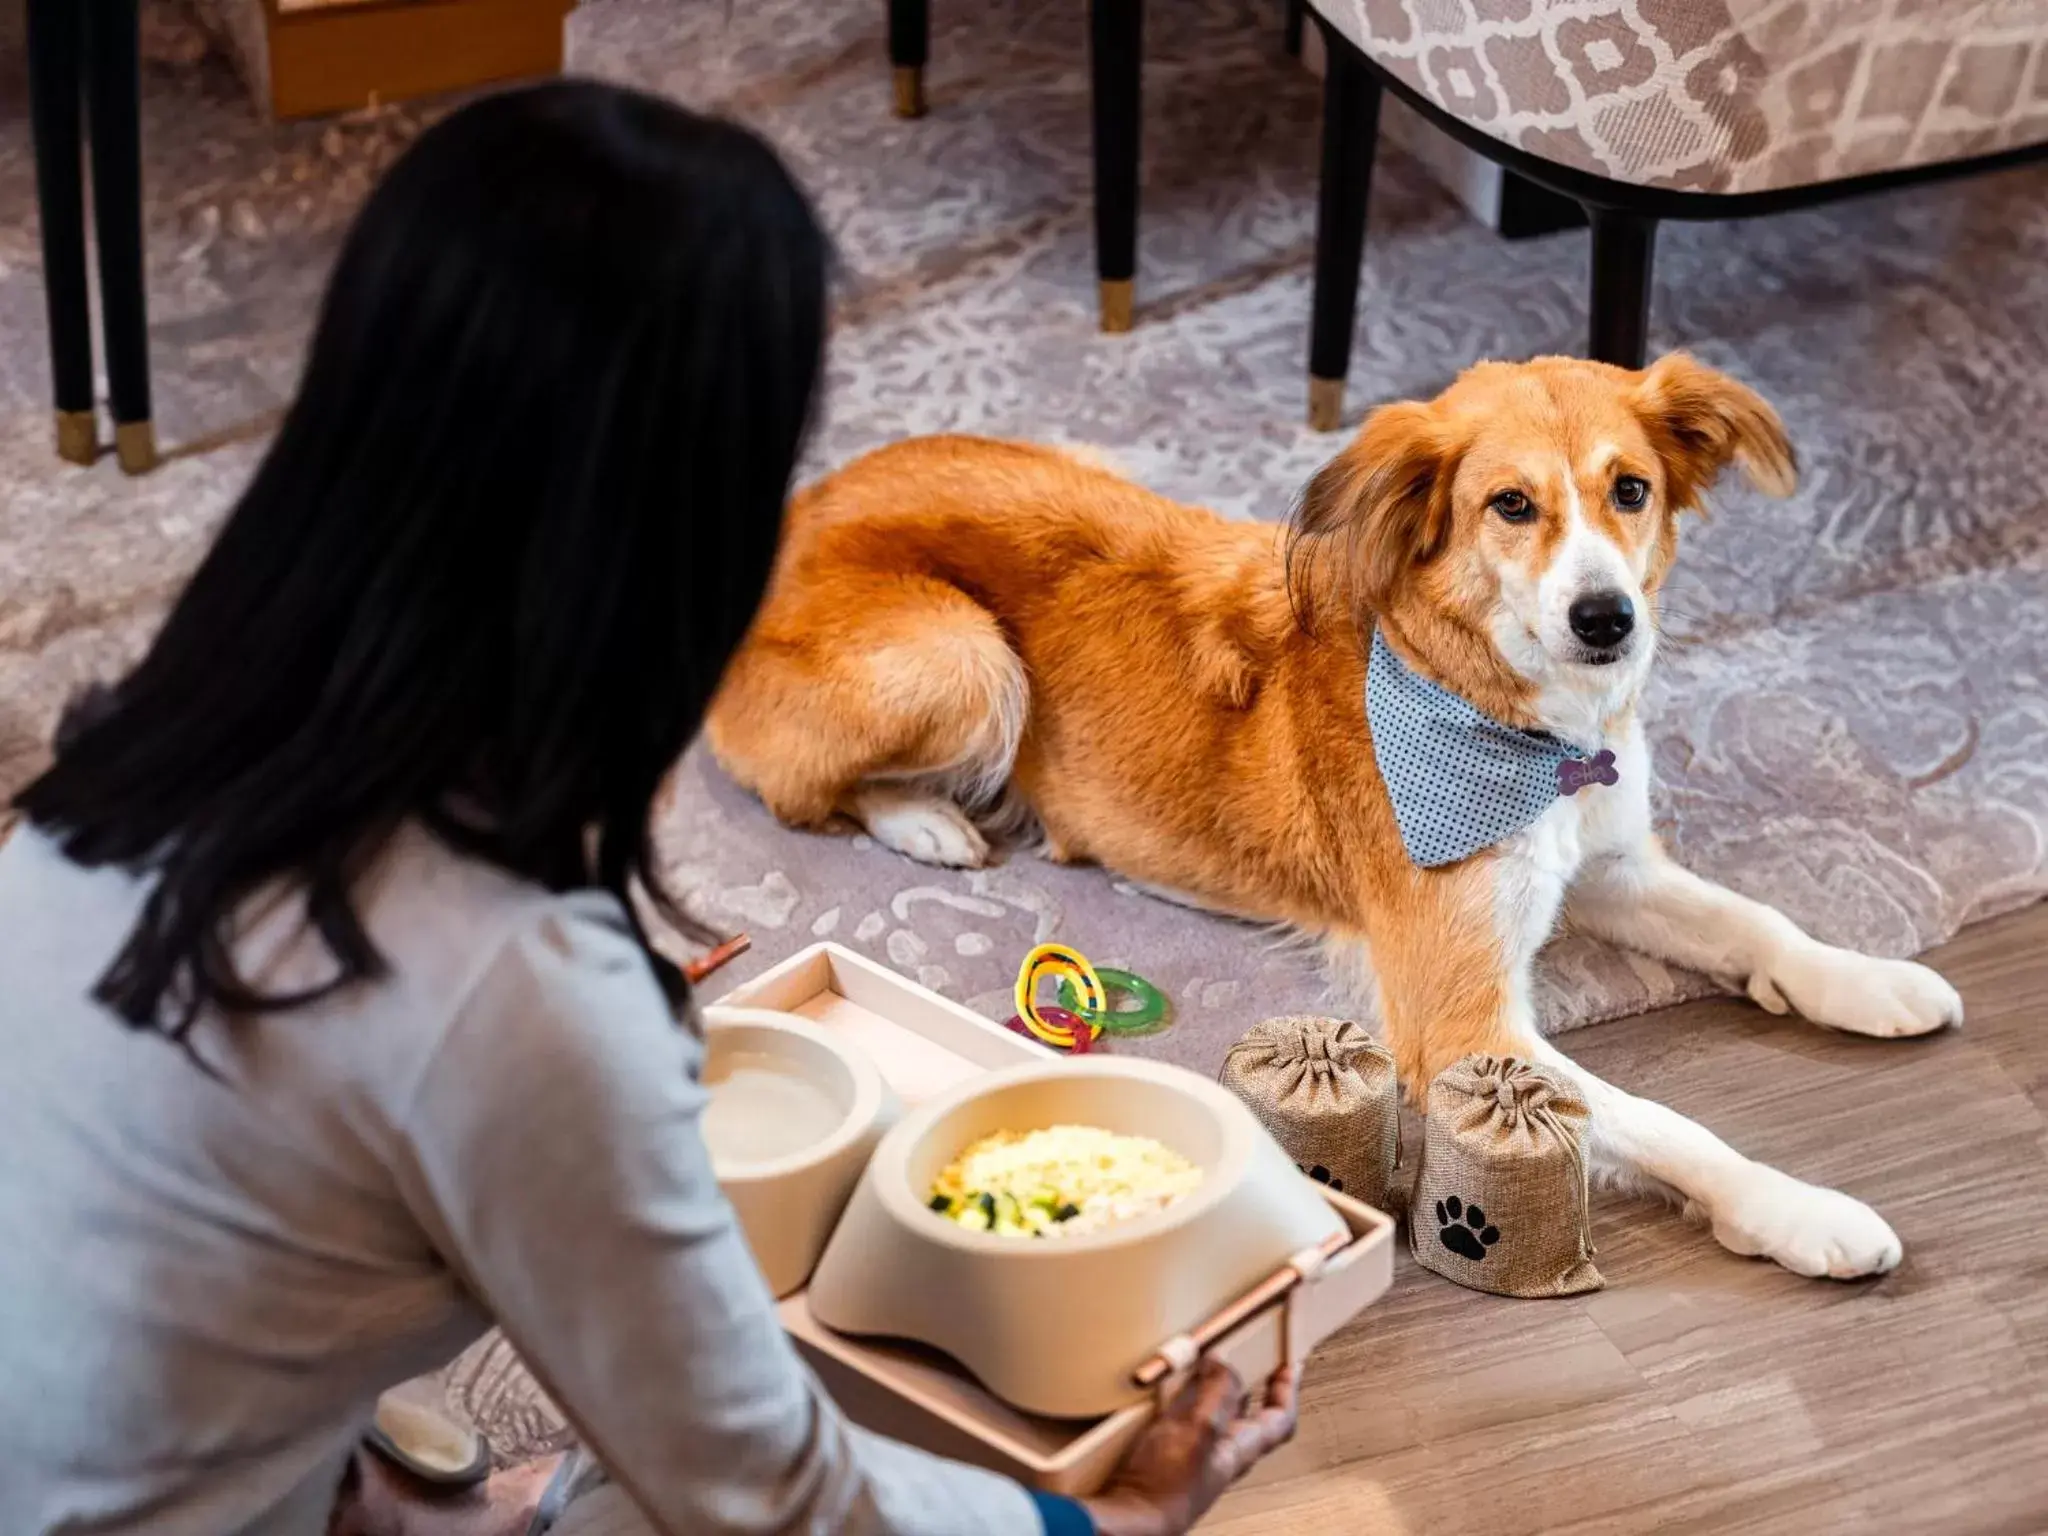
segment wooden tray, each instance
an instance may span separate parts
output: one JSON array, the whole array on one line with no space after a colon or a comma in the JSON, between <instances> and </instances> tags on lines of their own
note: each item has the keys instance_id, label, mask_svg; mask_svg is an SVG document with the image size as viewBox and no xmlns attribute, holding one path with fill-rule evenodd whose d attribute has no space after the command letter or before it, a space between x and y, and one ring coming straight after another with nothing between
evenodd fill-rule
<instances>
[{"instance_id":1,"label":"wooden tray","mask_svg":"<svg viewBox=\"0 0 2048 1536\"><path fill-rule=\"evenodd\" d=\"M994 1398L950 1358L918 1346L852 1338L827 1330L810 1314L806 1292L798 1291L779 1305L784 1327L849 1419L881 1434L998 1472L1048 1492L1083 1495L1100 1487L1156 1412L1158 1397L1149 1397L1099 1420L1066 1421L1027 1416ZM1057 1054L838 945L822 944L803 951L717 1001L792 1012L839 1031L869 1054L906 1104L914 1104L979 1073ZM1316 1188L1344 1220L1352 1238L1314 1273L1225 1332L1204 1351L1224 1359L1247 1381L1261 1380L1289 1358L1299 1360L1383 1294L1392 1280L1393 1219L1319 1184ZM1285 1270L1268 1285L1277 1288L1292 1274Z\"/></svg>"},{"instance_id":2,"label":"wooden tray","mask_svg":"<svg viewBox=\"0 0 2048 1536\"><path fill-rule=\"evenodd\" d=\"M1056 1058L1058 1054L910 981L887 968L837 944L822 943L800 952L715 1000L717 1004L771 1009L797 1014L838 1032L872 1058L906 1106L911 1107L983 1072Z\"/></svg>"}]
</instances>

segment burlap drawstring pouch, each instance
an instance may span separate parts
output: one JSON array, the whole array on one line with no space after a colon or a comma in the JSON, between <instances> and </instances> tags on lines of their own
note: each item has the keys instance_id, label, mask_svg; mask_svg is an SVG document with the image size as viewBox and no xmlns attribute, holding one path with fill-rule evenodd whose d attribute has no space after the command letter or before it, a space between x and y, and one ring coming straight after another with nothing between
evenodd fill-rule
<instances>
[{"instance_id":1,"label":"burlap drawstring pouch","mask_svg":"<svg viewBox=\"0 0 2048 1536\"><path fill-rule=\"evenodd\" d=\"M1392 1176L1400 1161L1398 1085L1392 1053L1353 1022L1312 1016L1289 1016L1263 1020L1229 1050L1219 1081L1244 1101L1305 1174L1368 1205L1385 1210Z\"/></svg>"},{"instance_id":2,"label":"burlap drawstring pouch","mask_svg":"<svg viewBox=\"0 0 2048 1536\"><path fill-rule=\"evenodd\" d=\"M1560 1076L1516 1058L1473 1054L1439 1074L1428 1090L1424 1143L1410 1214L1411 1252L1424 1267L1469 1288L1510 1297L1556 1297L1598 1290L1606 1284L1593 1262L1586 1153L1588 1105Z\"/></svg>"}]
</instances>

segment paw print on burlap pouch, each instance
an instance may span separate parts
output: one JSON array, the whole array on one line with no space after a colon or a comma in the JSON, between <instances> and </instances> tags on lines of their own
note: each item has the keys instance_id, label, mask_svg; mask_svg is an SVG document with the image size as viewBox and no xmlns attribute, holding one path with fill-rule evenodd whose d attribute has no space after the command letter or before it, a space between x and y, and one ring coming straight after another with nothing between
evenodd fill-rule
<instances>
[{"instance_id":1,"label":"paw print on burlap pouch","mask_svg":"<svg viewBox=\"0 0 2048 1536\"><path fill-rule=\"evenodd\" d=\"M1500 1241L1501 1234L1496 1226L1488 1224L1480 1207L1464 1202L1455 1194L1435 1203L1441 1243L1446 1249L1468 1260L1484 1261L1489 1249Z\"/></svg>"},{"instance_id":2,"label":"paw print on burlap pouch","mask_svg":"<svg viewBox=\"0 0 2048 1536\"><path fill-rule=\"evenodd\" d=\"M1344 1186L1342 1179L1333 1176L1326 1166L1319 1164L1307 1166L1297 1164L1298 1169L1313 1181L1323 1184L1338 1192L1343 1192Z\"/></svg>"}]
</instances>

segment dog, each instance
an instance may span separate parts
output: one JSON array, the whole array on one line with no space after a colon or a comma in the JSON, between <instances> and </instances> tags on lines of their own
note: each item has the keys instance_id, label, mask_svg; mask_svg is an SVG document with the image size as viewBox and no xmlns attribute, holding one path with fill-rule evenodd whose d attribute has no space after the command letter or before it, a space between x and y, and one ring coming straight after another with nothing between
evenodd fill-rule
<instances>
[{"instance_id":1,"label":"dog","mask_svg":"<svg viewBox=\"0 0 2048 1536\"><path fill-rule=\"evenodd\" d=\"M708 738L723 768L789 826L816 827L844 813L887 847L936 866L980 866L990 851L975 816L1007 796L1034 815L1052 860L1097 862L1172 900L1314 933L1372 994L1410 1095L1470 1052L1520 1056L1557 1070L1590 1105L1589 1164L1604 1183L1676 1197L1736 1254L1765 1256L1802 1275L1846 1278L1887 1272L1901 1260L1900 1240L1869 1206L1749 1159L1677 1112L1600 1082L1539 1035L1531 1006L1532 963L1562 917L1577 930L1739 984L1765 1008L1867 1036L1914 1036L1961 1022L1960 996L1932 969L1822 945L1777 911L1690 874L1665 855L1651 829L1648 758L1638 706L1658 640L1658 595L1677 553L1683 520L1730 465L1772 496L1792 493L1797 465L1781 419L1751 388L1680 353L1638 371L1569 358L1475 365L1433 401L1383 405L1305 488L1291 528L1239 523L1159 497L1098 463L1059 449L953 436L913 440L872 452L794 498L769 594L712 707ZM1373 670L1521 751L1556 756L1557 791L1537 787L1534 818L1464 856L1421 863L1377 755L1367 686ZM1437 769L1402 728L1402 766L1427 801Z\"/></svg>"}]
</instances>

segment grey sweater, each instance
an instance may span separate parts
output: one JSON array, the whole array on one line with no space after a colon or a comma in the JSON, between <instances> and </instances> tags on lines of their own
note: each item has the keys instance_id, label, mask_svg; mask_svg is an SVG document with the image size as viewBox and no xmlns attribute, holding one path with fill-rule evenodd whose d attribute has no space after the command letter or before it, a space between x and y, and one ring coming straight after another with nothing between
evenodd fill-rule
<instances>
[{"instance_id":1,"label":"grey sweater","mask_svg":"<svg viewBox=\"0 0 2048 1536\"><path fill-rule=\"evenodd\" d=\"M700 1139L699 1043L674 1023L615 903L593 895L551 896L454 854L417 829L401 834L359 892L359 907L391 974L292 1013L199 1021L192 1042L218 1081L161 1038L128 1031L88 995L135 921L144 888L124 874L80 869L26 826L0 848L0 1528L6 1534L150 1532L150 1536L322 1536L345 1459L383 1389L441 1366L493 1324L502 1328L657 1531L1037 1535L1042 1523L1026 1493L1002 1479L881 1441L847 1425L791 1350ZM333 966L288 899L252 911L237 949L245 975L275 991L318 982Z\"/></svg>"}]
</instances>

